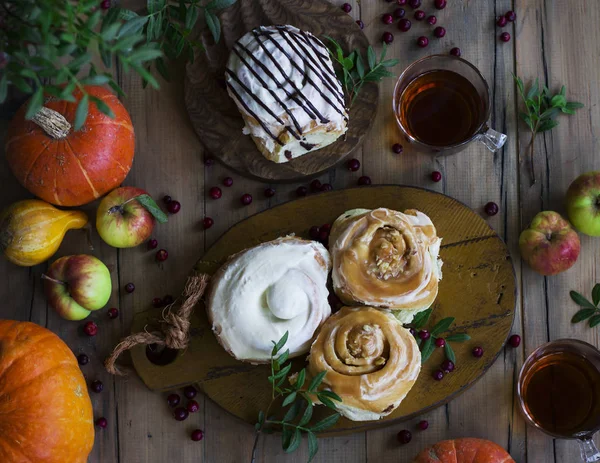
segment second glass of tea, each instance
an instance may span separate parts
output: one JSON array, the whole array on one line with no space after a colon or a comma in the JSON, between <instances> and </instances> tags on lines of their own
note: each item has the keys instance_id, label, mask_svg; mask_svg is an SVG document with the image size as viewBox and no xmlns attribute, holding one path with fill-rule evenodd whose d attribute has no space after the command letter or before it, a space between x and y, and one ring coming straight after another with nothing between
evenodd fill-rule
<instances>
[{"instance_id":1,"label":"second glass of tea","mask_svg":"<svg viewBox=\"0 0 600 463\"><path fill-rule=\"evenodd\" d=\"M461 151L470 143L476 140L480 141L492 152L499 150L505 143L507 136L489 128L487 124L490 114L490 103L489 88L484 78L477 68L464 59L449 55L433 55L412 63L400 76L394 92L393 105L397 122L406 139L420 151L436 154L451 154Z\"/></svg>"}]
</instances>

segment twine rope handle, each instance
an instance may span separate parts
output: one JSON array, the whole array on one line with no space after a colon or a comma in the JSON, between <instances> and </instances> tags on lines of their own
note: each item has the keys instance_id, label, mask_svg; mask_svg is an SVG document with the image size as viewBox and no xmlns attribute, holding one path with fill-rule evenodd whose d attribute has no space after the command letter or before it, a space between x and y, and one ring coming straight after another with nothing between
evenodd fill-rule
<instances>
[{"instance_id":1,"label":"twine rope handle","mask_svg":"<svg viewBox=\"0 0 600 463\"><path fill-rule=\"evenodd\" d=\"M173 310L178 301L164 308L161 324L161 331L150 332L146 331L133 334L126 337L116 346L105 362L105 367L108 372L114 375L125 375L123 371L118 368L116 362L120 355L138 345L147 345L156 344L179 350L184 349L188 346L190 335L190 318L194 309L204 294L210 278L207 274L199 274L188 277L181 299L181 304L177 310Z\"/></svg>"}]
</instances>

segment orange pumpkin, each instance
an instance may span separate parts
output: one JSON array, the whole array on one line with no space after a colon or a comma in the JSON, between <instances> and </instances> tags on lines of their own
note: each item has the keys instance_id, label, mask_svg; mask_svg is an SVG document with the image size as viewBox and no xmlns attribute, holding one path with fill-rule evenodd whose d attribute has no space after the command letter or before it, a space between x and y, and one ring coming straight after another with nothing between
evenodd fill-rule
<instances>
[{"instance_id":1,"label":"orange pumpkin","mask_svg":"<svg viewBox=\"0 0 600 463\"><path fill-rule=\"evenodd\" d=\"M426 449L416 457L413 463L516 463L509 454L500 446L488 440L472 438L463 438L461 439L441 441L431 447Z\"/></svg>"},{"instance_id":2,"label":"orange pumpkin","mask_svg":"<svg viewBox=\"0 0 600 463\"><path fill-rule=\"evenodd\" d=\"M0 320L0 463L85 463L93 445L94 439L94 429L92 407L86 384L75 357L69 348L57 335L34 323Z\"/></svg>"},{"instance_id":3,"label":"orange pumpkin","mask_svg":"<svg viewBox=\"0 0 600 463\"><path fill-rule=\"evenodd\" d=\"M46 99L44 106L31 120L24 120L27 103L22 106L12 120L7 134L6 153L10 168L21 184L36 196L52 204L62 206L78 206L95 200L121 184L130 170L134 155L134 131L128 112L113 93L99 86L86 86L86 91L92 96L101 99L116 114L113 119L100 112L90 100L88 117L80 130L75 131L72 127L78 102L83 95L78 88L74 93L76 102L61 101L50 97Z\"/></svg>"}]
</instances>

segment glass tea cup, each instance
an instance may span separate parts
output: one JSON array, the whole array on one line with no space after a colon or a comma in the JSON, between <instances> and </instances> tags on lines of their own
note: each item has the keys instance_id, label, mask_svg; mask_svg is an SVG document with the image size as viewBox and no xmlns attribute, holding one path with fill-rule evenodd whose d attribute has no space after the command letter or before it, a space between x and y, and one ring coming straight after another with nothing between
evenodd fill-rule
<instances>
[{"instance_id":1,"label":"glass tea cup","mask_svg":"<svg viewBox=\"0 0 600 463\"><path fill-rule=\"evenodd\" d=\"M600 454L593 441L593 436L600 428L600 351L589 343L573 339L562 339L542 345L527 358L520 372L517 390L521 411L528 423L553 437L565 439L577 439L580 445L582 459L585 463L600 462Z\"/></svg>"},{"instance_id":2,"label":"glass tea cup","mask_svg":"<svg viewBox=\"0 0 600 463\"><path fill-rule=\"evenodd\" d=\"M400 76L396 84L393 97L393 108L397 123L406 140L419 151L434 154L453 154L463 150L472 142L476 140L482 142L492 153L497 151L504 145L507 136L492 129L487 124L491 110L488 84L477 68L464 59L450 55L433 55L421 59L408 66Z\"/></svg>"}]
</instances>

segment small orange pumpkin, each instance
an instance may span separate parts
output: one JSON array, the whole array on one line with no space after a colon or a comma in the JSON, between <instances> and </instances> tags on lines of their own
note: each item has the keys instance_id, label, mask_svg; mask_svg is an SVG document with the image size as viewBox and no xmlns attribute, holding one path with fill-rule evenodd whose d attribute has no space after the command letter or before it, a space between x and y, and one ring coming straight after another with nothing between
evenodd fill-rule
<instances>
[{"instance_id":1,"label":"small orange pumpkin","mask_svg":"<svg viewBox=\"0 0 600 463\"><path fill-rule=\"evenodd\" d=\"M422 451L415 459L412 463L516 463L509 454L500 446L488 440L473 438L461 438L461 439L441 441L433 446Z\"/></svg>"},{"instance_id":2,"label":"small orange pumpkin","mask_svg":"<svg viewBox=\"0 0 600 463\"><path fill-rule=\"evenodd\" d=\"M94 428L92 407L86 384L75 357L66 344L54 333L33 323L7 320L0 320L0 463L40 462L47 463L85 463L94 443Z\"/></svg>"},{"instance_id":3,"label":"small orange pumpkin","mask_svg":"<svg viewBox=\"0 0 600 463\"><path fill-rule=\"evenodd\" d=\"M47 97L43 108L30 120L24 120L27 102L21 107L12 120L7 134L6 153L9 166L21 184L36 196L52 204L62 206L79 206L95 200L121 184L130 170L134 155L134 131L128 112L113 93L99 86L86 86L85 90L91 96L101 99L116 115L112 119L99 111L94 103L90 101L88 116L82 128L76 132L72 127L78 102L82 99L82 92L78 89L74 92L75 102L67 102Z\"/></svg>"}]
</instances>

